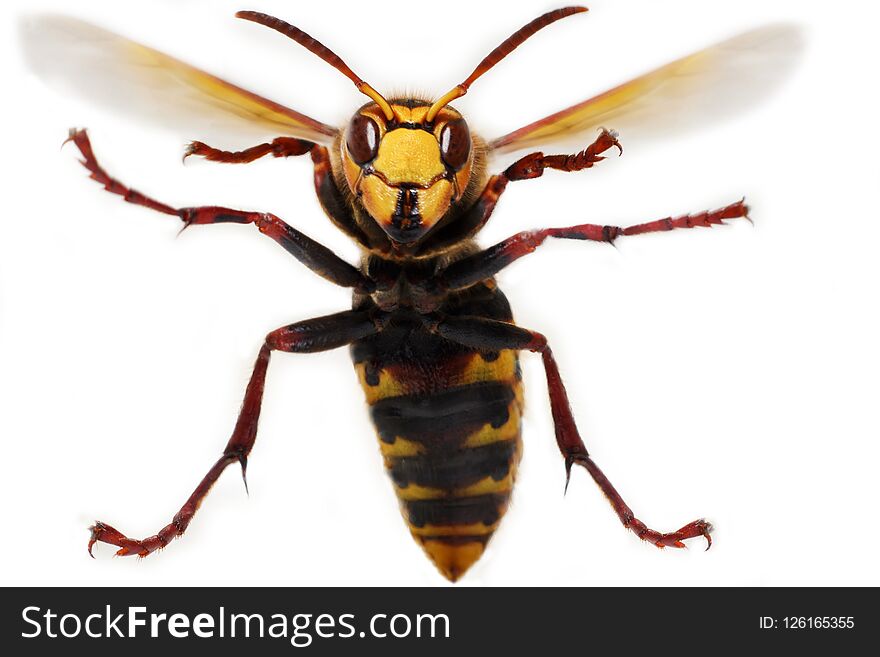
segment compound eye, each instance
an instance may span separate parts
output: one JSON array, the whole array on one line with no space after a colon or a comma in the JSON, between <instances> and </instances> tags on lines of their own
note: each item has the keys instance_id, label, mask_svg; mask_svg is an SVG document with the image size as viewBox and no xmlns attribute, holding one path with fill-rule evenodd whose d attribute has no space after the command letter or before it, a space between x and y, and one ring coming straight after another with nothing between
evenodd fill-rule
<instances>
[{"instance_id":1,"label":"compound eye","mask_svg":"<svg viewBox=\"0 0 880 657\"><path fill-rule=\"evenodd\" d=\"M471 141L468 127L464 119L455 119L446 124L442 130L439 141L442 158L449 167L456 171L460 170L467 162L470 151Z\"/></svg>"},{"instance_id":2,"label":"compound eye","mask_svg":"<svg viewBox=\"0 0 880 657\"><path fill-rule=\"evenodd\" d=\"M372 118L358 113L350 122L346 135L346 145L349 153L356 164L362 166L376 157L379 139L379 128Z\"/></svg>"}]
</instances>

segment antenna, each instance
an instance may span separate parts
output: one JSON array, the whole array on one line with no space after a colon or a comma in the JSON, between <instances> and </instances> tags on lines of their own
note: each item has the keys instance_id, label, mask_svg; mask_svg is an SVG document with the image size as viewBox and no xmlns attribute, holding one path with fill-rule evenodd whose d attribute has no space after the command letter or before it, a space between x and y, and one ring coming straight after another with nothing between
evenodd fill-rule
<instances>
[{"instance_id":1,"label":"antenna","mask_svg":"<svg viewBox=\"0 0 880 657\"><path fill-rule=\"evenodd\" d=\"M360 92L371 98L379 107L388 121L393 120L394 114L388 101L372 87L353 72L341 58L320 42L298 28L280 19L263 13L252 11L239 11L234 15L239 18L260 24L275 30L297 42L335 68L352 81Z\"/></svg>"},{"instance_id":2,"label":"antenna","mask_svg":"<svg viewBox=\"0 0 880 657\"><path fill-rule=\"evenodd\" d=\"M544 14L522 27L486 56L474 70L467 79L439 98L430 108L426 116L428 122L432 121L443 107L453 100L466 94L470 85L477 79L493 67L520 45L541 29L559 20L572 15L588 11L587 7L574 6L555 10Z\"/></svg>"}]
</instances>

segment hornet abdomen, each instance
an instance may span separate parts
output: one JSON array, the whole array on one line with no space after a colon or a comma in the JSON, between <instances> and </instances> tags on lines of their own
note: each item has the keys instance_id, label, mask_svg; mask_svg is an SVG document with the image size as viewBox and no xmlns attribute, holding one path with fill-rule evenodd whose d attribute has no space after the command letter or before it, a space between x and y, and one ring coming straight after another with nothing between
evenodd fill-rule
<instances>
[{"instance_id":1,"label":"hornet abdomen","mask_svg":"<svg viewBox=\"0 0 880 657\"><path fill-rule=\"evenodd\" d=\"M523 390L516 351L480 353L430 333L410 311L397 311L381 334L357 342L352 348L353 359L378 435L382 454L411 533L448 580L457 580L482 554L509 503L522 446L520 436ZM513 320L505 296L493 286L476 286L466 296L451 298L442 311L448 314L473 315L507 321Z\"/></svg>"}]
</instances>

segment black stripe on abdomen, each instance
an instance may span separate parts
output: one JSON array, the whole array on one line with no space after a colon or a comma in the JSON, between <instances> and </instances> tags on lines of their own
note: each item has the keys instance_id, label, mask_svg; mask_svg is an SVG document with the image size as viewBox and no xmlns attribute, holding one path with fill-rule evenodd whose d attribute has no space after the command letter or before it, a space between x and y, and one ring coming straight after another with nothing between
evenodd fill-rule
<instances>
[{"instance_id":1,"label":"black stripe on abdomen","mask_svg":"<svg viewBox=\"0 0 880 657\"><path fill-rule=\"evenodd\" d=\"M501 494L488 494L471 497L447 498L419 500L408 500L403 503L409 521L412 526L420 528L428 524L437 526L466 525L482 523L488 526L493 524L499 520L502 506L506 503L509 497L509 493Z\"/></svg>"},{"instance_id":2,"label":"black stripe on abdomen","mask_svg":"<svg viewBox=\"0 0 880 657\"><path fill-rule=\"evenodd\" d=\"M469 486L489 476L496 481L500 481L509 474L517 448L517 440L502 440L478 447L459 449L449 452L430 452L408 457L389 458L389 472L394 482L401 488L405 488L411 484L432 488L454 489Z\"/></svg>"},{"instance_id":3,"label":"black stripe on abdomen","mask_svg":"<svg viewBox=\"0 0 880 657\"><path fill-rule=\"evenodd\" d=\"M371 407L371 414L380 437L384 442L392 444L397 436L425 444L429 450L441 443L448 447L460 443L470 434L489 423L494 429L502 426L509 420L509 406L514 397L514 392L509 382L487 381L463 386L428 395L406 395L381 399Z\"/></svg>"}]
</instances>

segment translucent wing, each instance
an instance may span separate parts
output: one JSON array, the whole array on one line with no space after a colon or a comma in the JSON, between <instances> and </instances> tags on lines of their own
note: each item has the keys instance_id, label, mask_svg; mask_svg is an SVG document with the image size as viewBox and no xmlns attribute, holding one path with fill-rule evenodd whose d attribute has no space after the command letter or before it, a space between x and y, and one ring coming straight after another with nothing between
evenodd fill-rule
<instances>
[{"instance_id":1,"label":"translucent wing","mask_svg":"<svg viewBox=\"0 0 880 657\"><path fill-rule=\"evenodd\" d=\"M337 133L337 129L225 81L162 53L85 22L65 16L45 15L27 18L21 23L20 35L26 59L33 70L50 84L136 117L180 129L192 130L190 137L202 137L208 128L239 134L267 136L288 135L330 144Z\"/></svg>"},{"instance_id":2,"label":"translucent wing","mask_svg":"<svg viewBox=\"0 0 880 657\"><path fill-rule=\"evenodd\" d=\"M767 94L789 73L797 59L802 45L799 29L786 25L773 25L750 31L680 59L594 97L537 121L492 141L489 147L498 154L526 148L543 147L559 142L589 141L597 127L606 126L620 131L623 138L664 135L738 113Z\"/></svg>"}]
</instances>

